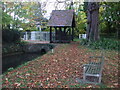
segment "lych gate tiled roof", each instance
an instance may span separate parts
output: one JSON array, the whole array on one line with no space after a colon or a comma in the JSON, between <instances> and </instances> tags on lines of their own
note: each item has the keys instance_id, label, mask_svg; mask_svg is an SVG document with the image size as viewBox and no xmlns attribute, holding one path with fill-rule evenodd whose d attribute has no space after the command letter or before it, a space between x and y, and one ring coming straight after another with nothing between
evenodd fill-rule
<instances>
[{"instance_id":1,"label":"lych gate tiled roof","mask_svg":"<svg viewBox=\"0 0 120 90\"><path fill-rule=\"evenodd\" d=\"M53 10L49 21L48 24L48 26L72 26L73 22L72 24L74 16L72 15L74 15L73 12L75 11L71 10Z\"/></svg>"}]
</instances>

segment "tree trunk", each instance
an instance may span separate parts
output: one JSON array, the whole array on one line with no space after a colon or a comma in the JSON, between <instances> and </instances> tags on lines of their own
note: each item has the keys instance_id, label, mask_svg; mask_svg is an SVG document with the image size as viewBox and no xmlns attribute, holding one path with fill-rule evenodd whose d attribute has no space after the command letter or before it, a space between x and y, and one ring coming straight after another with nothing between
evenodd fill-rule
<instances>
[{"instance_id":1,"label":"tree trunk","mask_svg":"<svg viewBox=\"0 0 120 90\"><path fill-rule=\"evenodd\" d=\"M99 19L99 3L97 2L90 2L88 3L87 16L88 21L87 24L88 22L87 33L87 39L90 41L95 41L99 39L99 32L98 27L99 21L98 17Z\"/></svg>"}]
</instances>

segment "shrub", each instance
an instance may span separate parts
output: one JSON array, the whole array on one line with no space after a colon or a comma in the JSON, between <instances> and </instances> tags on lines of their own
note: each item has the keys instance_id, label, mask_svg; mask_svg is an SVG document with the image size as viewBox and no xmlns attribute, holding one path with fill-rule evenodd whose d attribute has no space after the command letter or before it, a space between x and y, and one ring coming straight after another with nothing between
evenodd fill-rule
<instances>
[{"instance_id":1,"label":"shrub","mask_svg":"<svg viewBox=\"0 0 120 90\"><path fill-rule=\"evenodd\" d=\"M12 43L18 42L16 41L20 41L20 32L17 30L6 29L2 30L2 38L3 42L9 43L13 42Z\"/></svg>"},{"instance_id":2,"label":"shrub","mask_svg":"<svg viewBox=\"0 0 120 90\"><path fill-rule=\"evenodd\" d=\"M20 40L20 31L16 30L13 30L13 42L21 41Z\"/></svg>"},{"instance_id":3,"label":"shrub","mask_svg":"<svg viewBox=\"0 0 120 90\"><path fill-rule=\"evenodd\" d=\"M88 40L86 39L82 39L80 43L82 45L87 45L88 44Z\"/></svg>"},{"instance_id":4,"label":"shrub","mask_svg":"<svg viewBox=\"0 0 120 90\"><path fill-rule=\"evenodd\" d=\"M103 38L99 40L94 42L88 42L87 40L83 40L81 41L81 45L86 45L91 48L94 49L102 49L100 48L105 49L114 50L118 50L120 46L120 41L115 40L113 39Z\"/></svg>"}]
</instances>

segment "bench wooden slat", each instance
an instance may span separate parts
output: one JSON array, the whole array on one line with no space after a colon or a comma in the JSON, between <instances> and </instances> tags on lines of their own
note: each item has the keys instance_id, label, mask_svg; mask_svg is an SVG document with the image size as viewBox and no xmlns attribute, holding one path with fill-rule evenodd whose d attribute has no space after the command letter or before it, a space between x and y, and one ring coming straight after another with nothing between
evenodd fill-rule
<instances>
[{"instance_id":1,"label":"bench wooden slat","mask_svg":"<svg viewBox=\"0 0 120 90\"><path fill-rule=\"evenodd\" d=\"M90 60L88 64L84 64L83 67L84 67L84 71L83 76L85 80L86 78L86 76L94 76L99 77L99 83L101 83L101 77L103 64L104 60L103 56L91 56L90 59L94 59L94 58L100 59L96 62L92 60ZM96 60L97 59L95 59L95 60Z\"/></svg>"},{"instance_id":2,"label":"bench wooden slat","mask_svg":"<svg viewBox=\"0 0 120 90\"><path fill-rule=\"evenodd\" d=\"M99 74L100 70L100 68L98 67L93 67L89 66L89 68L88 66L85 72L85 73L94 74Z\"/></svg>"}]
</instances>

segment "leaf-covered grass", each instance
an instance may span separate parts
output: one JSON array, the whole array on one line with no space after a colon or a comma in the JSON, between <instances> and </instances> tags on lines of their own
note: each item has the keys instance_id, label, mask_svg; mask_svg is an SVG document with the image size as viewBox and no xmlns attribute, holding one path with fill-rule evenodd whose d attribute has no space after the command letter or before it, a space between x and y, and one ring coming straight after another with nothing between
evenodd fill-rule
<instances>
[{"instance_id":1,"label":"leaf-covered grass","mask_svg":"<svg viewBox=\"0 0 120 90\"><path fill-rule=\"evenodd\" d=\"M44 55L42 57L32 61L13 70L4 74L3 75L3 88L30 88L34 87L39 88L97 88L118 87L118 60L119 60L118 56L118 52L114 51L107 51L106 49L104 56L105 56L105 60L103 72L102 81L103 84L101 85L87 84L83 84L76 81L76 78L82 79L83 77L83 70L82 65L87 63L88 61L88 57L92 55L99 55L101 54L101 50L92 50L87 48L83 46L80 46L79 43L73 43L69 44L61 44L55 47L54 49L54 53L50 55L51 51Z\"/></svg>"},{"instance_id":2,"label":"leaf-covered grass","mask_svg":"<svg viewBox=\"0 0 120 90\"><path fill-rule=\"evenodd\" d=\"M74 41L78 41L77 42L81 40L79 38L75 38Z\"/></svg>"}]
</instances>

